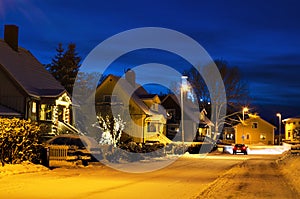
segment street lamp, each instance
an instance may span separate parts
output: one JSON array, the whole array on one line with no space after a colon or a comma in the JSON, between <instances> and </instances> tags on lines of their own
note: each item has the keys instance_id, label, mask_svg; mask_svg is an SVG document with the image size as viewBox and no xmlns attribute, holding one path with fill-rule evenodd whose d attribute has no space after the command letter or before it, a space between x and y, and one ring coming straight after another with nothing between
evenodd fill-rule
<instances>
[{"instance_id":1,"label":"street lamp","mask_svg":"<svg viewBox=\"0 0 300 199\"><path fill-rule=\"evenodd\" d=\"M181 86L180 90L181 104L181 131L182 135L180 136L182 136L183 152L184 154L184 110L183 106L184 108L184 104L183 102L184 98L183 96L185 91L186 93L189 89L189 87L187 83L187 78L189 77L185 76L181 76Z\"/></svg>"},{"instance_id":2,"label":"street lamp","mask_svg":"<svg viewBox=\"0 0 300 199\"><path fill-rule=\"evenodd\" d=\"M244 123L244 118L245 112L248 112L250 110L246 107L244 107L243 110L243 121Z\"/></svg>"},{"instance_id":3,"label":"street lamp","mask_svg":"<svg viewBox=\"0 0 300 199\"><path fill-rule=\"evenodd\" d=\"M246 111L247 112L250 110L246 107L244 107L242 111L243 115L243 122L242 126L243 130L243 136L242 134L243 143L245 138L244 133L244 126L245 116L244 116Z\"/></svg>"},{"instance_id":4,"label":"street lamp","mask_svg":"<svg viewBox=\"0 0 300 199\"><path fill-rule=\"evenodd\" d=\"M277 113L276 116L279 117L279 146L281 143L281 114L279 113Z\"/></svg>"}]
</instances>

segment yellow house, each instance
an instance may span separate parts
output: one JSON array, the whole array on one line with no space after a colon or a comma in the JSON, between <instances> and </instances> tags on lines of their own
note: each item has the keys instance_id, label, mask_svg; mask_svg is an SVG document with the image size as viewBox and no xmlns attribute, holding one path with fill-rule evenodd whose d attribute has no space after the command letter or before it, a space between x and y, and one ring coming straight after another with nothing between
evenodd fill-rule
<instances>
[{"instance_id":1,"label":"yellow house","mask_svg":"<svg viewBox=\"0 0 300 199\"><path fill-rule=\"evenodd\" d=\"M145 143L146 142L156 142L167 143L172 142L165 136L166 132L166 115L163 108L160 104L161 102L158 96L154 94L150 94L140 85L136 84L134 71L128 70L125 74L125 78L118 77L113 75L108 75L98 87L95 94L96 112L99 115L121 115L122 119L126 122L124 132L131 136L135 142Z\"/></svg>"},{"instance_id":2,"label":"yellow house","mask_svg":"<svg viewBox=\"0 0 300 199\"><path fill-rule=\"evenodd\" d=\"M286 141L290 141L294 142L296 141L300 141L300 117L295 117L293 118L289 118L285 119L282 121L285 125L285 139Z\"/></svg>"},{"instance_id":3,"label":"yellow house","mask_svg":"<svg viewBox=\"0 0 300 199\"><path fill-rule=\"evenodd\" d=\"M234 126L235 132L235 143L242 143L250 145L251 144L256 144L273 145L274 143L274 132L276 127L263 119L257 115L247 114L250 116L245 121L238 124Z\"/></svg>"}]
</instances>

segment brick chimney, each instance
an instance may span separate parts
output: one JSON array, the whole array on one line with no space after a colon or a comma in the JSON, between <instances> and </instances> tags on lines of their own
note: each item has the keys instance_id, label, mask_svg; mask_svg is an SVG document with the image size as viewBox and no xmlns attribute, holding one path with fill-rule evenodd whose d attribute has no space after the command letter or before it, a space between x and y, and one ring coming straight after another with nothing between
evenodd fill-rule
<instances>
[{"instance_id":1,"label":"brick chimney","mask_svg":"<svg viewBox=\"0 0 300 199\"><path fill-rule=\"evenodd\" d=\"M125 78L130 85L134 88L136 87L136 76L134 71L130 69L126 69L128 70L125 72Z\"/></svg>"},{"instance_id":2,"label":"brick chimney","mask_svg":"<svg viewBox=\"0 0 300 199\"><path fill-rule=\"evenodd\" d=\"M18 28L19 30L18 26L14 25L5 25L4 28L4 40L13 50L18 51Z\"/></svg>"}]
</instances>

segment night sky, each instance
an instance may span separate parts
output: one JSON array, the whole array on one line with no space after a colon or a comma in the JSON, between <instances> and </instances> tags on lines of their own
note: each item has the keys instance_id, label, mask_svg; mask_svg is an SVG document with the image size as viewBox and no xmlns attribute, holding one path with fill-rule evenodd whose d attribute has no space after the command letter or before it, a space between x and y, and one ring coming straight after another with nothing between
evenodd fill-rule
<instances>
[{"instance_id":1,"label":"night sky","mask_svg":"<svg viewBox=\"0 0 300 199\"><path fill-rule=\"evenodd\" d=\"M58 43L61 42L66 45L72 42L76 44L80 56L84 59L90 51L102 41L115 34L129 29L141 27L160 27L173 29L191 37L204 47L213 59L224 59L231 65L238 66L242 73L243 77L249 84L252 99L250 108L255 111L277 126L276 112L281 112L283 118L299 115L300 83L299 77L300 71L300 1L247 1L208 1L168 1L127 1L55 0L0 0L0 32L3 32L3 24L15 24L19 26L19 44L33 53L42 64L50 63ZM130 67L124 63L125 67Z\"/></svg>"}]
</instances>

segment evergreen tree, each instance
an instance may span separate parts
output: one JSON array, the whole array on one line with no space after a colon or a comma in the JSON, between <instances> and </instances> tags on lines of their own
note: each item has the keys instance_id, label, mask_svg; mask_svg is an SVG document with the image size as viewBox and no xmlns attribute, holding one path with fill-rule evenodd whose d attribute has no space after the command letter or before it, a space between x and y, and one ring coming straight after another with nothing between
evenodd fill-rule
<instances>
[{"instance_id":1,"label":"evergreen tree","mask_svg":"<svg viewBox=\"0 0 300 199\"><path fill-rule=\"evenodd\" d=\"M55 56L52 60L51 64L48 64L46 67L47 69L55 78L57 80L61 83L70 94L72 94L74 82L75 82L76 76L79 70L81 58L76 51L76 45L73 43L69 44L67 50L65 51L61 43L59 43L57 48L56 50L57 54Z\"/></svg>"}]
</instances>

